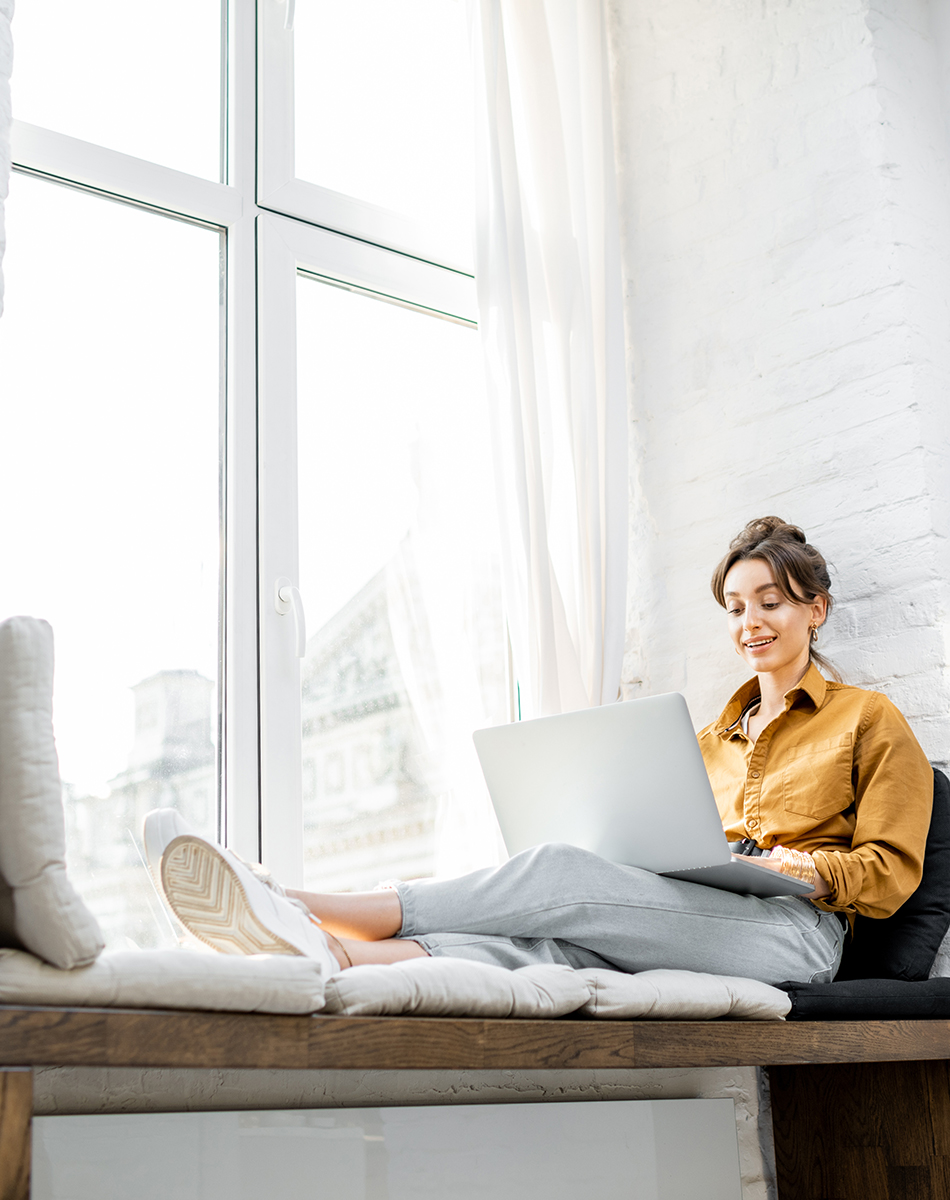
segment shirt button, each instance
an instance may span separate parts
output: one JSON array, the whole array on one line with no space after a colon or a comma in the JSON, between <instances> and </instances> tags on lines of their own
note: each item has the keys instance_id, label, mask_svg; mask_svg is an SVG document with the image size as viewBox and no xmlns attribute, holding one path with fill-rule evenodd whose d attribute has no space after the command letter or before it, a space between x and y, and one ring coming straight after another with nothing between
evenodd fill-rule
<instances>
[{"instance_id":1,"label":"shirt button","mask_svg":"<svg viewBox=\"0 0 950 1200\"><path fill-rule=\"evenodd\" d=\"M758 771L754 771L751 773L753 778L759 778L760 773Z\"/></svg>"},{"instance_id":2,"label":"shirt button","mask_svg":"<svg viewBox=\"0 0 950 1200\"><path fill-rule=\"evenodd\" d=\"M759 824L758 820L753 818L748 821L747 824L748 828L753 829L757 828Z\"/></svg>"}]
</instances>

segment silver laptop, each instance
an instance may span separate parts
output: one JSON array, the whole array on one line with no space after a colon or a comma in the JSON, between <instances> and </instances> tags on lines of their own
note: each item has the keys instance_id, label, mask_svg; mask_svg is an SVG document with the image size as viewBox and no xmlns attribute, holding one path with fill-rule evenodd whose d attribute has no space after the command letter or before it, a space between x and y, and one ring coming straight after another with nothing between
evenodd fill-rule
<instances>
[{"instance_id":1,"label":"silver laptop","mask_svg":"<svg viewBox=\"0 0 950 1200\"><path fill-rule=\"evenodd\" d=\"M764 896L808 894L810 885L775 872L751 859L733 861L684 697L673 693L479 730L474 735L475 745L509 855L545 842L565 842L589 850L609 860L660 874L745 894Z\"/></svg>"}]
</instances>

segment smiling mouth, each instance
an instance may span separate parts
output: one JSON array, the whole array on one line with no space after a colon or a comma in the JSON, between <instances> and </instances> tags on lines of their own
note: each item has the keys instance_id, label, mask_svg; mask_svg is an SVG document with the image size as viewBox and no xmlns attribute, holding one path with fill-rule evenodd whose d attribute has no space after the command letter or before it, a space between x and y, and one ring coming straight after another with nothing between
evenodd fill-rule
<instances>
[{"instance_id":1,"label":"smiling mouth","mask_svg":"<svg viewBox=\"0 0 950 1200\"><path fill-rule=\"evenodd\" d=\"M776 636L773 636L768 638L758 639L754 641L749 641L744 644L747 649L758 649L766 647L776 640Z\"/></svg>"}]
</instances>

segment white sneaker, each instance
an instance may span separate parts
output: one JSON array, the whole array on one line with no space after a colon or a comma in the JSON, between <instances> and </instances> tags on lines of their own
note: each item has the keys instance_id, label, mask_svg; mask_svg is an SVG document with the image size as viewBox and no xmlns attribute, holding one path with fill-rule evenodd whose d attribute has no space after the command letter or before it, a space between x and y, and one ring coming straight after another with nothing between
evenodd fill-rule
<instances>
[{"instance_id":1,"label":"white sneaker","mask_svg":"<svg viewBox=\"0 0 950 1200\"><path fill-rule=\"evenodd\" d=\"M150 811L145 817L143 824L143 839L147 861L158 886L161 890L161 859L171 841L178 836L192 835L216 845L211 839L203 838L174 808L164 808ZM228 854L241 862L259 881L298 908L306 915L319 924L319 919L312 916L303 901L289 897L281 884L260 864L249 862L229 849Z\"/></svg>"},{"instance_id":2,"label":"white sneaker","mask_svg":"<svg viewBox=\"0 0 950 1200\"><path fill-rule=\"evenodd\" d=\"M174 810L164 809L148 814L145 821L145 845L151 866L158 856L160 886L172 911L194 936L222 953L251 955L260 953L307 956L319 962L325 979L341 970L317 921L302 902L286 896L282 887L263 873L261 878L236 854L193 832Z\"/></svg>"}]
</instances>

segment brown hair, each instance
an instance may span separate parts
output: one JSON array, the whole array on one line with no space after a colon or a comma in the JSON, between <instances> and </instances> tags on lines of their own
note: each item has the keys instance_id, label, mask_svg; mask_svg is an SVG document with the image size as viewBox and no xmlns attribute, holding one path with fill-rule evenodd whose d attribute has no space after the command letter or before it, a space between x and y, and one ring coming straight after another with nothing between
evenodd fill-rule
<instances>
[{"instance_id":1,"label":"brown hair","mask_svg":"<svg viewBox=\"0 0 950 1200\"><path fill-rule=\"evenodd\" d=\"M816 548L809 544L802 529L773 515L749 521L742 531L733 539L727 553L715 568L711 581L711 589L718 603L725 609L724 585L727 574L736 563L748 559L759 559L771 567L778 589L787 600L793 603L807 604L822 596L825 600L829 614L833 605L830 576L826 560ZM813 641L810 645L810 659L821 669L840 682L840 676L831 662L816 650Z\"/></svg>"}]
</instances>

